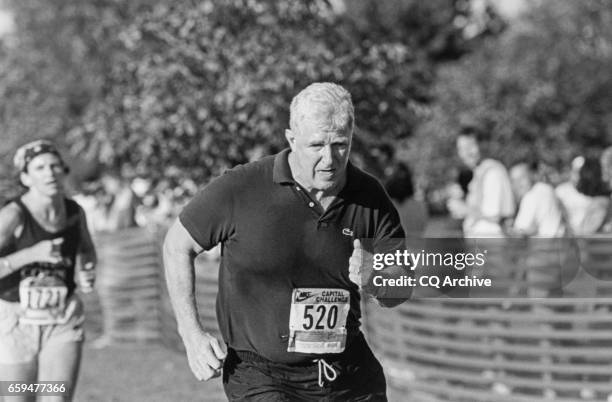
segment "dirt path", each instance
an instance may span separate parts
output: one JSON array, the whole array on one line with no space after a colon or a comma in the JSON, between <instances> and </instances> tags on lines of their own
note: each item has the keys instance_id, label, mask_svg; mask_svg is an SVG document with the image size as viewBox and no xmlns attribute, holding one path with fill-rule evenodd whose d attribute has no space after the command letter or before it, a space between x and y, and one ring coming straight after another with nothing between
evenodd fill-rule
<instances>
[{"instance_id":1,"label":"dirt path","mask_svg":"<svg viewBox=\"0 0 612 402\"><path fill-rule=\"evenodd\" d=\"M158 344L127 343L121 344L112 344L102 348L95 348L95 342L102 334L102 320L96 294L83 296L86 310L86 323L87 339L83 353L80 375L74 402L158 402L225 401L220 378L207 382L198 382L191 373L185 355Z\"/></svg>"},{"instance_id":2,"label":"dirt path","mask_svg":"<svg viewBox=\"0 0 612 402\"><path fill-rule=\"evenodd\" d=\"M220 378L209 382L201 383L194 378L189 369L185 357L160 345L123 345L111 346L101 349L93 349L90 343L84 350L83 362L75 401L110 401L114 402L151 401L225 401Z\"/></svg>"},{"instance_id":3,"label":"dirt path","mask_svg":"<svg viewBox=\"0 0 612 402\"><path fill-rule=\"evenodd\" d=\"M226 401L220 378L205 382L198 382L190 371L185 355L160 344L129 343L113 344L100 348L96 347L96 342L102 334L102 318L96 293L83 296L86 312L86 327L87 339L84 349L80 375L74 402L181 402L204 401L209 402ZM388 397L390 402L408 402L404 396L388 388Z\"/></svg>"}]
</instances>

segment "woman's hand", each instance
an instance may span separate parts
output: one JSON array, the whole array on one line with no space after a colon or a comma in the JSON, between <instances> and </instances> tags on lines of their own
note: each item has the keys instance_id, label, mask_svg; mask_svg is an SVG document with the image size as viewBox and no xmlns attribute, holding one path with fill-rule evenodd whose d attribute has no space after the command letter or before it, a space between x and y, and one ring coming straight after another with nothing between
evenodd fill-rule
<instances>
[{"instance_id":1,"label":"woman's hand","mask_svg":"<svg viewBox=\"0 0 612 402\"><path fill-rule=\"evenodd\" d=\"M63 237L50 240L44 240L39 242L27 249L28 259L32 262L45 262L54 264L58 264L62 262L61 246L64 241Z\"/></svg>"},{"instance_id":2,"label":"woman's hand","mask_svg":"<svg viewBox=\"0 0 612 402\"><path fill-rule=\"evenodd\" d=\"M96 278L95 263L91 261L83 263L80 268L77 274L77 282L81 292L85 293L89 293L93 291L94 282Z\"/></svg>"}]
</instances>

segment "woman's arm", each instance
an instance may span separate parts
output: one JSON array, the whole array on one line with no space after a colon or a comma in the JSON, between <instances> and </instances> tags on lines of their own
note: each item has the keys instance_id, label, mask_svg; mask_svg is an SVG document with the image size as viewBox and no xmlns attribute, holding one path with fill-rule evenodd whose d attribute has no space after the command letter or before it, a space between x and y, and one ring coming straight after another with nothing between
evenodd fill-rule
<instances>
[{"instance_id":1,"label":"woman's arm","mask_svg":"<svg viewBox=\"0 0 612 402\"><path fill-rule=\"evenodd\" d=\"M97 263L97 256L93 242L88 228L86 215L83 209L79 205L80 225L80 240L78 252L83 266L86 264L92 264L94 267Z\"/></svg>"},{"instance_id":2,"label":"woman's arm","mask_svg":"<svg viewBox=\"0 0 612 402\"><path fill-rule=\"evenodd\" d=\"M64 240L63 238L57 238L52 240L43 240L30 247L19 250L0 258L0 279L8 275L24 266L34 262L48 262L54 264L62 262L61 250L61 245ZM23 223L23 217L21 211L17 205L11 203L0 210L0 250L9 246L11 241Z\"/></svg>"},{"instance_id":3,"label":"woman's arm","mask_svg":"<svg viewBox=\"0 0 612 402\"><path fill-rule=\"evenodd\" d=\"M80 262L79 270L77 276L77 282L82 292L87 293L92 291L96 276L95 269L97 262L97 257L94 245L89 232L85 212L79 205L80 225L80 241L78 251L78 258Z\"/></svg>"},{"instance_id":4,"label":"woman's arm","mask_svg":"<svg viewBox=\"0 0 612 402\"><path fill-rule=\"evenodd\" d=\"M18 227L22 224L22 218L20 209L13 202L0 209L0 250L6 249L10 244ZM19 268L19 261L14 258L10 258L11 254L0 258L0 278L7 276Z\"/></svg>"}]
</instances>

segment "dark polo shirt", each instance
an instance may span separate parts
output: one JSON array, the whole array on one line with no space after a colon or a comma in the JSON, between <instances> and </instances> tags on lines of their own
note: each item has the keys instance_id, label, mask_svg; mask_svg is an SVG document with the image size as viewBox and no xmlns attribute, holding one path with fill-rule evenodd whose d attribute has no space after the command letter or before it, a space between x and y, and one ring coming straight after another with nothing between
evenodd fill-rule
<instances>
[{"instance_id":1,"label":"dark polo shirt","mask_svg":"<svg viewBox=\"0 0 612 402\"><path fill-rule=\"evenodd\" d=\"M233 168L207 185L185 208L180 215L179 220L196 242L206 249L222 243L217 302L217 317L224 340L234 349L254 352L272 361L283 363L301 362L312 359L315 355L287 352L291 296L293 288L341 288L350 290L351 307L347 322L347 345L359 331L360 319L360 294L357 286L349 280L348 268L354 239L373 239L375 252L392 251L403 246L403 232L397 212L379 182L373 177L349 164L347 170L347 183L326 211L313 201L302 187L294 181L288 162L289 149L255 162Z\"/></svg>"}]
</instances>

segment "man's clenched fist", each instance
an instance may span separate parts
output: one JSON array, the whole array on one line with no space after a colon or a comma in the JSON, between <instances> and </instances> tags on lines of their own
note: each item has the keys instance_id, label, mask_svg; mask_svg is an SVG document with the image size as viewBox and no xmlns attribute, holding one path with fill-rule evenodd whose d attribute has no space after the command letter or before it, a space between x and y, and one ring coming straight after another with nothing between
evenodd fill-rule
<instances>
[{"instance_id":1,"label":"man's clenched fist","mask_svg":"<svg viewBox=\"0 0 612 402\"><path fill-rule=\"evenodd\" d=\"M187 336L183 336L183 339L190 367L195 377L200 381L204 381L220 376L223 365L223 361L228 353L224 343L220 341L211 335L200 330L192 333Z\"/></svg>"},{"instance_id":2,"label":"man's clenched fist","mask_svg":"<svg viewBox=\"0 0 612 402\"><path fill-rule=\"evenodd\" d=\"M359 239L355 239L353 243L354 249L349 261L349 279L353 282L358 285L360 289L364 286L366 286L373 269L373 257L372 253L364 249Z\"/></svg>"}]
</instances>

